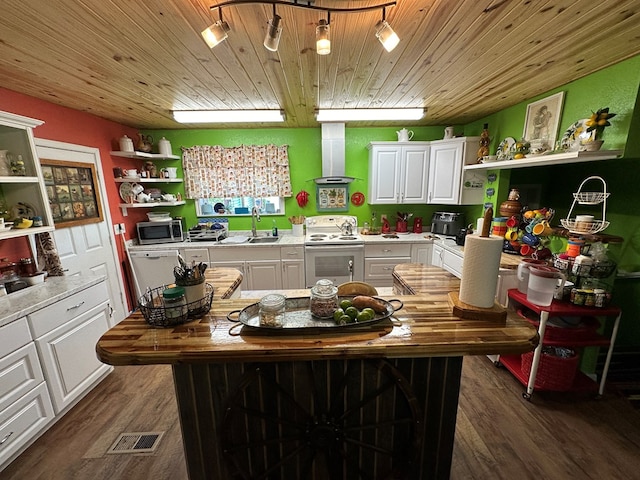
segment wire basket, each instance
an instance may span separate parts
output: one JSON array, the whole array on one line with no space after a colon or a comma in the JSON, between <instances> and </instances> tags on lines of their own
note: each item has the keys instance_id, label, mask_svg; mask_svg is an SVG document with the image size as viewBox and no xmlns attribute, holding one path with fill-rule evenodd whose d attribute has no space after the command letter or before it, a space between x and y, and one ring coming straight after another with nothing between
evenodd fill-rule
<instances>
[{"instance_id":1,"label":"wire basket","mask_svg":"<svg viewBox=\"0 0 640 480\"><path fill-rule=\"evenodd\" d=\"M579 361L579 357L576 353L572 351L572 356L566 357L557 356L554 352L555 349L565 347L543 347L534 384L534 388L545 390L562 391L567 391L572 387L576 374ZM521 369L524 375L529 376L531 368L534 352L527 352L521 356Z\"/></svg>"},{"instance_id":2,"label":"wire basket","mask_svg":"<svg viewBox=\"0 0 640 480\"><path fill-rule=\"evenodd\" d=\"M576 200L581 204L586 205L594 205L602 203L605 199L609 197L610 193L608 192L576 192L572 194Z\"/></svg>"},{"instance_id":3,"label":"wire basket","mask_svg":"<svg viewBox=\"0 0 640 480\"><path fill-rule=\"evenodd\" d=\"M561 225L572 233L581 234L594 234L599 232L605 229L609 226L610 222L605 220L593 220L589 222L576 222L576 220L567 218L568 219L560 219Z\"/></svg>"},{"instance_id":4,"label":"wire basket","mask_svg":"<svg viewBox=\"0 0 640 480\"><path fill-rule=\"evenodd\" d=\"M143 315L148 324L157 327L169 327L182 324L188 321L201 317L209 312L212 303L214 290L213 286L206 282L206 292L204 297L200 299L186 304L184 308L170 307L166 307L163 300L163 291L168 287L165 285L149 290L139 298L138 307Z\"/></svg>"}]
</instances>

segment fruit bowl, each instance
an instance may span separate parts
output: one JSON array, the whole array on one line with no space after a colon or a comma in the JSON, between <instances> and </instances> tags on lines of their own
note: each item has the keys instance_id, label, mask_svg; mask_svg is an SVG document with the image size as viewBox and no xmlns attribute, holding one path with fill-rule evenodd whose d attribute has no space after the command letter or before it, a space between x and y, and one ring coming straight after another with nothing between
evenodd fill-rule
<instances>
[{"instance_id":1,"label":"fruit bowl","mask_svg":"<svg viewBox=\"0 0 640 480\"><path fill-rule=\"evenodd\" d=\"M528 223L544 221L550 222L555 214L555 210L551 208L544 207L544 208L533 210L528 210L523 213L523 217L524 221Z\"/></svg>"}]
</instances>

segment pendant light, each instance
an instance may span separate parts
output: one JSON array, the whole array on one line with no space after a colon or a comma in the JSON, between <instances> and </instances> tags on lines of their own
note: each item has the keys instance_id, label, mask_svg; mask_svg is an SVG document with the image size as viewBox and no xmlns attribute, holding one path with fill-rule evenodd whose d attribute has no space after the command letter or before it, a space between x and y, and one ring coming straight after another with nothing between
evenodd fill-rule
<instances>
[{"instance_id":1,"label":"pendant light","mask_svg":"<svg viewBox=\"0 0 640 480\"><path fill-rule=\"evenodd\" d=\"M274 52L277 51L282 31L280 24L281 17L277 15L276 11L276 7L274 3L273 8L273 15L272 19L268 22L268 26L266 35L264 41L264 46L266 49Z\"/></svg>"},{"instance_id":2,"label":"pendant light","mask_svg":"<svg viewBox=\"0 0 640 480\"><path fill-rule=\"evenodd\" d=\"M209 48L213 48L219 44L223 41L228 37L228 33L230 29L229 25L222 18L222 9L218 7L219 16L219 20L201 32L202 36L209 47Z\"/></svg>"},{"instance_id":3,"label":"pendant light","mask_svg":"<svg viewBox=\"0 0 640 480\"><path fill-rule=\"evenodd\" d=\"M386 10L384 7L382 11L383 12L382 19L376 25L376 36L386 50L387 52L391 52L398 44L400 40L398 36L386 20L385 18Z\"/></svg>"},{"instance_id":4,"label":"pendant light","mask_svg":"<svg viewBox=\"0 0 640 480\"><path fill-rule=\"evenodd\" d=\"M318 55L327 55L331 53L330 30L329 21L327 20L321 19L316 27L316 51Z\"/></svg>"}]
</instances>

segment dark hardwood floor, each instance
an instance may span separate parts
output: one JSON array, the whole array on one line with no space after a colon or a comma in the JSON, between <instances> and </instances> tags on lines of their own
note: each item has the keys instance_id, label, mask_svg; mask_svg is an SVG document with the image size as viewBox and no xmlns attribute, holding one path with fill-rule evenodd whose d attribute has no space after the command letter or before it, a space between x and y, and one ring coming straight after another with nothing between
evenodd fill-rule
<instances>
[{"instance_id":1,"label":"dark hardwood floor","mask_svg":"<svg viewBox=\"0 0 640 480\"><path fill-rule=\"evenodd\" d=\"M522 398L523 387L503 368L497 368L485 357L465 357L451 480L516 479L557 480L574 479L640 479L640 413L622 396L610 390L600 399L566 393L535 392L530 402ZM170 366L143 366L139 367L119 367L73 409L0 474L3 480L69 479L112 480L164 479L187 480ZM154 454L104 454L121 432L166 431Z\"/></svg>"}]
</instances>

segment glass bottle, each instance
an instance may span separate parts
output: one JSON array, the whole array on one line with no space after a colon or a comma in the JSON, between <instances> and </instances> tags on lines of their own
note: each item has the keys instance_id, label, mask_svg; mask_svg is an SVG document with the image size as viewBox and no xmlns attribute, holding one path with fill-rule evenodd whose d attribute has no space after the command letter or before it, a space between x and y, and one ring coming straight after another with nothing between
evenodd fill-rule
<instances>
[{"instance_id":1,"label":"glass bottle","mask_svg":"<svg viewBox=\"0 0 640 480\"><path fill-rule=\"evenodd\" d=\"M262 298L259 303L259 318L260 326L271 327L282 327L284 321L286 306L286 296L279 294L269 294Z\"/></svg>"},{"instance_id":2,"label":"glass bottle","mask_svg":"<svg viewBox=\"0 0 640 480\"><path fill-rule=\"evenodd\" d=\"M310 310L312 315L319 318L332 318L335 311L338 307L338 298L337 294L338 288L334 286L332 281L327 279L319 279L311 289L310 306Z\"/></svg>"}]
</instances>

